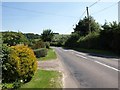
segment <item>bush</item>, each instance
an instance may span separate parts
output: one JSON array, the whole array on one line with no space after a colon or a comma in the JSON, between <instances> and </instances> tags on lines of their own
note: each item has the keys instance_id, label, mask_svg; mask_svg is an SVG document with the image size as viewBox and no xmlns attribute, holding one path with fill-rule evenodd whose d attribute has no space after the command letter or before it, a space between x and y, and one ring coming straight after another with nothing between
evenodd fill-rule
<instances>
[{"instance_id":1,"label":"bush","mask_svg":"<svg viewBox=\"0 0 120 90\"><path fill-rule=\"evenodd\" d=\"M64 45L63 42L51 42L50 44L51 46L55 46L60 47Z\"/></svg>"},{"instance_id":2,"label":"bush","mask_svg":"<svg viewBox=\"0 0 120 90\"><path fill-rule=\"evenodd\" d=\"M12 73L14 69L10 63L9 64L9 59L8 55L10 54L10 48L6 45L3 44L2 47L2 55L3 53L2 58L2 82L5 83L13 81L13 80L12 77L13 79Z\"/></svg>"},{"instance_id":3,"label":"bush","mask_svg":"<svg viewBox=\"0 0 120 90\"><path fill-rule=\"evenodd\" d=\"M50 46L58 46L58 42L50 42Z\"/></svg>"},{"instance_id":4,"label":"bush","mask_svg":"<svg viewBox=\"0 0 120 90\"><path fill-rule=\"evenodd\" d=\"M45 42L46 49L47 47L49 50L50 46L50 43L49 42Z\"/></svg>"},{"instance_id":5,"label":"bush","mask_svg":"<svg viewBox=\"0 0 120 90\"><path fill-rule=\"evenodd\" d=\"M8 49L8 46L7 49L4 49L3 47L4 56L3 54L2 63L3 61L2 70L2 82L4 83L8 83L15 82L17 80L22 80L25 84L25 82L29 82L37 69L37 63L36 58L33 51L31 50L33 49L31 49L26 46L22 45L16 45L18 46L13 46Z\"/></svg>"},{"instance_id":6,"label":"bush","mask_svg":"<svg viewBox=\"0 0 120 90\"><path fill-rule=\"evenodd\" d=\"M37 58L44 57L47 55L47 51L46 48L42 48L40 49L34 50L34 52Z\"/></svg>"},{"instance_id":7,"label":"bush","mask_svg":"<svg viewBox=\"0 0 120 90\"><path fill-rule=\"evenodd\" d=\"M45 44L42 40L38 40L40 41L37 41L34 43L32 48L35 49L41 48L45 48Z\"/></svg>"}]
</instances>

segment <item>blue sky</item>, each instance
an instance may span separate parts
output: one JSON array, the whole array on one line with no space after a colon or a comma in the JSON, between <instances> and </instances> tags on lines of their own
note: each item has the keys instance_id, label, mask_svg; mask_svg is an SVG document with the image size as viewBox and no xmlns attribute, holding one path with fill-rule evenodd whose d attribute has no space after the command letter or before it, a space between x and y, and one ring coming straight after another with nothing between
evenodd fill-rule
<instances>
[{"instance_id":1,"label":"blue sky","mask_svg":"<svg viewBox=\"0 0 120 90\"><path fill-rule=\"evenodd\" d=\"M78 22L80 17L85 10L86 8L86 6L88 6L94 3L94 2L55 2L3 2L2 5L3 5L2 10L2 27L3 31L18 31L18 30L24 33L34 33L41 34L44 29L52 29L53 32L55 32L63 34L70 34L73 30L73 25L74 25ZM117 21L118 19L118 5L114 3L117 3L115 2L99 2L89 9L90 14L92 14L93 13L95 14L92 15L96 20L98 22L103 25L106 19L108 22ZM110 5L114 5L112 7L105 10L101 12L97 13L95 13L94 12L97 12L107 7L112 6ZM86 13L85 13L83 17L86 16Z\"/></svg>"}]
</instances>

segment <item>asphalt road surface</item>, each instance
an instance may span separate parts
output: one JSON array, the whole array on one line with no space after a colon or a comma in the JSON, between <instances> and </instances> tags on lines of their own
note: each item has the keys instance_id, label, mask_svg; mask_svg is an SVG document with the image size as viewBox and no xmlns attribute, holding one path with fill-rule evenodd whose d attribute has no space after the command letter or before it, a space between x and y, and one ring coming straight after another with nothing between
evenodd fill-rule
<instances>
[{"instance_id":1,"label":"asphalt road surface","mask_svg":"<svg viewBox=\"0 0 120 90\"><path fill-rule=\"evenodd\" d=\"M72 50L68 49L64 49L60 47L54 47L54 48L58 55L61 61L64 65L65 69L66 67L67 73L68 71L70 75L70 79L71 77L73 81L69 81L68 79L66 80L67 83L71 82L71 83L74 82L76 86L75 87L77 86L79 88L118 88L119 84L118 83L118 73L120 72L118 68L118 64L119 58L103 57L98 57L96 54L95 56L90 54L79 52ZM73 84L69 84L68 87L72 85ZM74 89L74 86L73 87ZM68 80L68 82L67 81Z\"/></svg>"}]
</instances>

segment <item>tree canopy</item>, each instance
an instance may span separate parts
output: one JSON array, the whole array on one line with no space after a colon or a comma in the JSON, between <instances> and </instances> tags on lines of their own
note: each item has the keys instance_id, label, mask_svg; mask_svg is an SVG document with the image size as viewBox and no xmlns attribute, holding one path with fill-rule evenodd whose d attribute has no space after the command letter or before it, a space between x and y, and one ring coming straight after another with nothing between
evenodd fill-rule
<instances>
[{"instance_id":1,"label":"tree canopy","mask_svg":"<svg viewBox=\"0 0 120 90\"><path fill-rule=\"evenodd\" d=\"M89 19L89 21L87 17L83 18L83 20L80 20L74 29L74 32L76 32L80 34L81 36L85 36L86 35L90 32L97 31L101 30L100 29L100 25L95 21L93 17L90 16ZM89 30L90 27L90 31Z\"/></svg>"},{"instance_id":2,"label":"tree canopy","mask_svg":"<svg viewBox=\"0 0 120 90\"><path fill-rule=\"evenodd\" d=\"M40 35L39 34L29 33L24 33L24 34L27 38L27 39L31 40L29 39L39 39L40 37Z\"/></svg>"},{"instance_id":3,"label":"tree canopy","mask_svg":"<svg viewBox=\"0 0 120 90\"><path fill-rule=\"evenodd\" d=\"M52 31L53 30L47 29L42 31L44 32L41 34L41 39L45 42L51 42L51 40L52 40L54 35Z\"/></svg>"}]
</instances>

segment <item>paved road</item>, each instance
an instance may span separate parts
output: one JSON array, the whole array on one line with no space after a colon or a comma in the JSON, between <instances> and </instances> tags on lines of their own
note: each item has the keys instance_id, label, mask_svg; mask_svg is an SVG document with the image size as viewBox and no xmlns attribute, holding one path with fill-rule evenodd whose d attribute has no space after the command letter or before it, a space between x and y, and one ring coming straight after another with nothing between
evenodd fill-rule
<instances>
[{"instance_id":1,"label":"paved road","mask_svg":"<svg viewBox=\"0 0 120 90\"><path fill-rule=\"evenodd\" d=\"M58 56L63 64L63 66L64 66L66 70L69 74L73 81L66 80L66 82L71 83L69 82L74 82L73 86L73 88L75 84L78 88L118 88L118 74L120 71L118 69L118 63L119 59L113 58L108 58L93 56L89 54L84 53L75 51L73 50L69 50L63 49L59 47L55 47L54 49L55 49L58 55ZM67 87L71 86L73 84L69 84Z\"/></svg>"}]
</instances>

